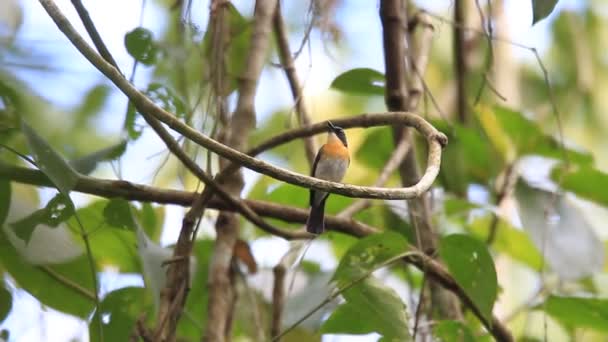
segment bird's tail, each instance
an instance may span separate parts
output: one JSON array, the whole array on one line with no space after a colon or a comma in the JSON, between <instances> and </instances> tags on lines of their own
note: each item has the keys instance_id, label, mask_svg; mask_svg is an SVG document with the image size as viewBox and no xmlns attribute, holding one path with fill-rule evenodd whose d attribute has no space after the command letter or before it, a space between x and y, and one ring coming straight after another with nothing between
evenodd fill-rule
<instances>
[{"instance_id":1,"label":"bird's tail","mask_svg":"<svg viewBox=\"0 0 608 342\"><path fill-rule=\"evenodd\" d=\"M306 228L309 233L315 234L319 234L323 233L324 229L324 217L325 199L317 206L311 206L310 213L306 224Z\"/></svg>"}]
</instances>

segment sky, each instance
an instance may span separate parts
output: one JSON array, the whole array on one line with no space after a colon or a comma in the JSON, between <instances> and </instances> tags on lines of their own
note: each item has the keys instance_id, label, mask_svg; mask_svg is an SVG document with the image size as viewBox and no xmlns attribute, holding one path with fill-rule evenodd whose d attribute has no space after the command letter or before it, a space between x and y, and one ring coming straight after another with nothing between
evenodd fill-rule
<instances>
[{"instance_id":1,"label":"sky","mask_svg":"<svg viewBox=\"0 0 608 342\"><path fill-rule=\"evenodd\" d=\"M43 63L52 67L50 71L21 67L17 68L19 77L31 85L34 90L59 108L67 109L75 107L86 92L98 83L108 83L68 42L48 17L36 0L23 0L19 2L23 23L16 38L26 47L31 46ZM351 42L347 58L332 59L327 56L318 34L313 34L310 47L305 49L296 62L298 72L305 85L305 95L313 99L311 109L313 113L323 110L322 97L335 75L354 67L370 67L382 71L383 63L379 21L377 15L377 1L361 1L349 0L344 2L337 19L344 29L345 40ZM148 0L142 17L140 1L109 0L99 1L84 1L106 44L123 70L131 70L132 60L124 48L123 39L125 33L140 25L140 20L146 28L159 35L164 29L162 25L166 20L153 1ZM28 293L13 289L13 313L0 327L10 329L13 341L64 341L70 338L86 339L86 323L42 307ZM550 39L548 26L555 13L549 19L531 27L532 15L529 1L506 0L512 40L543 51ZM280 108L290 107L292 101L284 76L274 68L264 72L256 102L257 111L263 118ZM99 130L118 137L123 120L113 120L117 113L124 113L126 105L125 97L114 89L99 121ZM264 239L253 245L253 252L263 266L273 266L289 248L289 244L279 239ZM134 166L149 162L150 151L146 147L159 142L155 136L148 134L130 146L126 156ZM56 0L57 4L81 33L85 32L69 0ZM131 279L120 279L110 273L104 275L102 281L105 291L139 281ZM417 1L432 13L444 13L451 5L452 1ZM122 174L125 179L140 182L150 181L150 175L142 175L139 167L126 167ZM331 260L328 249L315 245L309 255L315 256L316 261ZM179 222L183 209L169 206L167 212L167 222ZM150 74L149 69L143 67L138 70L135 85L144 86ZM560 0L557 9L580 8L580 2L575 0ZM514 53L519 58L533 62L533 57L528 50L515 48ZM207 1L194 1L193 13L204 13L208 7ZM234 1L242 13L251 13L250 1ZM177 231L170 231L162 237L163 245L175 241ZM349 337L347 341L375 341L375 336ZM441 26L436 34L450 34L449 27ZM301 37L291 37L292 48L300 43ZM23 320L23 316L39 319L39 324L30 324L31 320ZM7 4L16 0L0 0L0 5ZM327 337L326 342L346 340ZM206 27L205 19L197 22L200 27ZM13 19L4 13L0 21ZM332 268L335 264L324 262L323 267ZM252 173L247 173L248 181L256 178ZM24 61L11 59L10 63L19 64ZM365 26L356 23L375 23ZM0 59L0 64L8 62Z\"/></svg>"}]
</instances>

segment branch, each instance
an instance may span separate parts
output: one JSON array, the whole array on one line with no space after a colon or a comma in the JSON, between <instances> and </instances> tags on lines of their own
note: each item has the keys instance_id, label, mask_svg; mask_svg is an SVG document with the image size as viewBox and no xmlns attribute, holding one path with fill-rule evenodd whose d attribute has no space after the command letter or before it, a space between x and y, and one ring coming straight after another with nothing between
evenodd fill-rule
<instances>
[{"instance_id":1,"label":"branch","mask_svg":"<svg viewBox=\"0 0 608 342\"><path fill-rule=\"evenodd\" d=\"M439 262L428 256L421 253L416 253L405 259L410 263L414 265L419 269L424 271L440 283L442 287L454 293L466 306L470 308L483 325L494 337L498 342L509 342L514 341L513 337L507 327L493 315L491 321L486 320L479 309L456 281L449 273Z\"/></svg>"},{"instance_id":2,"label":"branch","mask_svg":"<svg viewBox=\"0 0 608 342\"><path fill-rule=\"evenodd\" d=\"M240 225L238 217L230 212L222 211L218 217L215 226L217 236L214 243L213 257L209 266L207 320L203 341L219 342L231 339L232 322L237 295L237 291L234 285L234 272L232 268L232 259L234 247L239 233ZM247 146L250 133L255 127L256 122L255 105L255 98L258 82L265 63L266 53L268 49L272 20L276 10L277 0L257 0L255 4L254 17L251 25L252 31L243 71L238 77L238 97L235 111L232 115L229 125L223 127L226 144L234 151L243 151ZM243 188L244 181L242 173L233 172L220 181L232 195L239 196ZM225 168L226 160L220 158L220 167Z\"/></svg>"},{"instance_id":3,"label":"branch","mask_svg":"<svg viewBox=\"0 0 608 342\"><path fill-rule=\"evenodd\" d=\"M399 166L409 151L411 146L407 139L401 139L390 158L386 163L378 178L374 184L374 186L383 186L388 180L391 175ZM339 217L351 217L360 211L368 207L371 202L371 199L358 199L346 208L336 215Z\"/></svg>"},{"instance_id":4,"label":"branch","mask_svg":"<svg viewBox=\"0 0 608 342\"><path fill-rule=\"evenodd\" d=\"M282 314L285 302L285 284L286 268L282 263L278 263L273 269L274 279L272 297L272 305L271 336L271 340L279 342L280 338L282 318Z\"/></svg>"},{"instance_id":5,"label":"branch","mask_svg":"<svg viewBox=\"0 0 608 342\"><path fill-rule=\"evenodd\" d=\"M171 204L185 206L192 206L197 194L193 192L163 189L121 180L108 180L85 176L80 176L75 186L74 191L107 198L121 198L131 201L151 202L162 204ZM300 223L305 223L308 216L308 210L275 204L274 203L254 200L243 200L247 205L259 215L279 219L287 222ZM40 171L21 167L11 166L0 162L0 177L4 177L16 182L37 186L54 187L49 179ZM377 232L373 227L350 219L338 218L334 216L326 216L326 224L329 230L333 230L354 236L361 237ZM285 230L271 231L261 228L269 233L289 240L296 239L307 239L311 236L304 231L295 231ZM221 210L236 210L233 206L215 197L209 203L210 208Z\"/></svg>"},{"instance_id":6,"label":"branch","mask_svg":"<svg viewBox=\"0 0 608 342\"><path fill-rule=\"evenodd\" d=\"M305 104L301 85L295 69L294 62L289 45L284 21L282 15L279 1L277 4L273 22L275 34L278 46L278 49L281 65L284 70L289 82L291 92L294 99L296 111L298 116L299 122L301 126L307 126L311 123L309 114ZM310 136L304 139L306 155L310 165L313 164L316 154L316 150L314 140Z\"/></svg>"},{"instance_id":7,"label":"branch","mask_svg":"<svg viewBox=\"0 0 608 342\"><path fill-rule=\"evenodd\" d=\"M418 197L429 189L438 174L441 158L441 147L447 143L447 137L419 116L408 112L388 113L351 118L350 120L361 122L359 127L365 127L392 124L415 127L426 139L429 145L429 154L426 172L418 183L409 187L392 189L356 186L326 181L296 173L261 161L218 142L202 134L181 121L175 116L161 108L140 92L111 65L105 61L93 50L86 43L51 0L39 0L56 24L82 54L99 70L109 79L133 102L138 111L144 115L152 115L184 136L221 156L248 168L285 182L296 185L317 190L335 193L350 197L355 197L385 199L408 199ZM327 130L323 124L311 125L319 132ZM335 120L335 124L341 124L343 120Z\"/></svg>"},{"instance_id":8,"label":"branch","mask_svg":"<svg viewBox=\"0 0 608 342\"><path fill-rule=\"evenodd\" d=\"M465 30L459 26L453 26L453 43L454 71L456 78L456 97L458 119L460 123L466 123L468 115L467 110L467 70L465 42ZM455 0L454 7L454 22L466 25L467 6L464 0Z\"/></svg>"},{"instance_id":9,"label":"branch","mask_svg":"<svg viewBox=\"0 0 608 342\"><path fill-rule=\"evenodd\" d=\"M427 49L415 51L419 56L415 59L406 57L406 50L405 43L408 37L404 29L407 25L405 15L404 4L402 0L381 0L380 11L380 17L383 29L383 42L386 80L385 101L388 109L392 111L401 111L412 110L417 106L420 95L408 100L406 79L411 79L410 83L422 82L423 68L428 60L431 36L427 33L418 38L430 40L426 42L420 42L420 46ZM436 249L437 239L434 226L431 220L429 198L424 193L408 202L408 213L416 235L416 244L424 253L433 254ZM402 140L407 140L412 146L404 161L400 166L399 171L402 183L405 186L418 182L420 178L416 156L415 144L410 130L393 126L393 136L395 144ZM431 307L438 308L443 318L460 318L461 315L456 302L445 296L447 293L431 282L429 286L431 291ZM406 61L411 59L422 64L412 68L417 74L408 73ZM424 30L429 31L432 26L424 25Z\"/></svg>"},{"instance_id":10,"label":"branch","mask_svg":"<svg viewBox=\"0 0 608 342\"><path fill-rule=\"evenodd\" d=\"M108 62L117 69L119 70L119 67L104 43L86 9L80 0L71 0L74 7L92 41L100 55Z\"/></svg>"}]
</instances>

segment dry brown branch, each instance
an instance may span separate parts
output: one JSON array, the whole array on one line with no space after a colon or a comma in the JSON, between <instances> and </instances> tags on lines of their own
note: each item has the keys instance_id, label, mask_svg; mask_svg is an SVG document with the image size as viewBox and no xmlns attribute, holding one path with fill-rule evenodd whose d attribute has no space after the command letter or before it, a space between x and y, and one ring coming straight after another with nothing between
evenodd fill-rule
<instances>
[{"instance_id":1,"label":"dry brown branch","mask_svg":"<svg viewBox=\"0 0 608 342\"><path fill-rule=\"evenodd\" d=\"M406 51L405 42L407 37L404 29L407 25L404 2L400 0L382 0L380 4L380 17L383 29L383 35L386 83L385 98L386 105L390 111L403 111L412 110L417 104L417 100L408 101L407 78L421 78L425 70L419 67L413 68L416 72L410 74L406 62ZM408 201L408 211L416 236L418 248L430 255L436 250L437 239L431 219L428 194L420 194L422 195ZM417 183L420 178L415 152L415 146L411 131L402 127L393 127L393 139L397 145L400 140L407 140L412 147L400 166L399 171L403 186ZM431 297L431 306L439 311L442 318L460 319L461 314L456 301L452 300L446 292L435 284L430 281ZM420 62L425 62L424 54L428 55L429 51L417 51ZM430 47L430 43L426 43L426 47ZM422 26L426 30L429 26Z\"/></svg>"},{"instance_id":2,"label":"dry brown branch","mask_svg":"<svg viewBox=\"0 0 608 342\"><path fill-rule=\"evenodd\" d=\"M281 11L280 0L277 4L273 22L274 29L277 42L281 66L284 70L289 83L291 92L294 100L296 112L301 126L307 126L311 123L310 118L303 95L301 83L296 72L294 62L289 45L286 29L283 17ZM312 165L316 154L316 150L314 140L309 136L304 139L306 155L310 165Z\"/></svg>"},{"instance_id":3,"label":"dry brown branch","mask_svg":"<svg viewBox=\"0 0 608 342\"><path fill-rule=\"evenodd\" d=\"M237 294L233 281L234 275L231 268L233 251L238 235L240 225L238 218L234 213L227 211L221 211L216 223L216 239L214 243L213 257L211 262L208 282L209 298L207 310L207 322L203 341L216 342L231 340L231 325ZM256 119L254 102L258 81L265 63L265 59L268 48L272 21L277 4L277 0L256 0L249 50L245 60L245 68L239 76L237 106L231 118L229 126L223 128L226 140L226 145L237 151L245 151L250 132L255 128ZM239 196L245 183L241 172L234 172L220 181L232 196ZM220 167L226 167L227 160L220 160Z\"/></svg>"},{"instance_id":4,"label":"dry brown branch","mask_svg":"<svg viewBox=\"0 0 608 342\"><path fill-rule=\"evenodd\" d=\"M271 333L271 339L274 341L280 341L278 337L281 332L282 314L284 306L285 296L285 279L286 271L285 267L282 263L278 263L273 269L274 279L273 285L272 300L272 308Z\"/></svg>"},{"instance_id":5,"label":"dry brown branch","mask_svg":"<svg viewBox=\"0 0 608 342\"><path fill-rule=\"evenodd\" d=\"M467 63L466 58L467 53L465 37L465 29L460 26L453 26L453 45L454 67L454 72L456 80L456 91L457 115L459 122L463 124L467 122L468 112L467 100L468 96L467 87ZM467 3L463 0L455 0L454 7L454 23L461 23L466 27Z\"/></svg>"}]
</instances>

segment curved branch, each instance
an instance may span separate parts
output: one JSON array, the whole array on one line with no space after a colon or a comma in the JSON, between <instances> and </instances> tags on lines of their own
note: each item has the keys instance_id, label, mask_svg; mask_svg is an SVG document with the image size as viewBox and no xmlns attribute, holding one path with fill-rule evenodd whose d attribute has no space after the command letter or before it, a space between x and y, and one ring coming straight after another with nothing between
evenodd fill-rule
<instances>
[{"instance_id":1,"label":"curved branch","mask_svg":"<svg viewBox=\"0 0 608 342\"><path fill-rule=\"evenodd\" d=\"M414 127L425 137L429 146L429 152L426 171L418 183L410 187L398 188L392 188L364 187L326 181L303 175L275 166L254 158L218 142L204 135L181 121L175 116L161 108L140 92L115 68L100 57L83 39L51 0L39 0L49 15L55 22L58 27L81 53L100 71L109 79L131 100L142 115L151 115L191 140L223 157L250 169L291 184L313 189L335 193L349 197L384 199L409 199L418 197L429 189L438 174L441 160L441 149L447 142L447 137L419 116L406 112L382 113L371 115L364 114L350 119L361 123L355 127L364 127L384 125L402 125ZM338 124L342 124L344 120L334 120ZM320 130L321 124L312 126Z\"/></svg>"}]
</instances>

